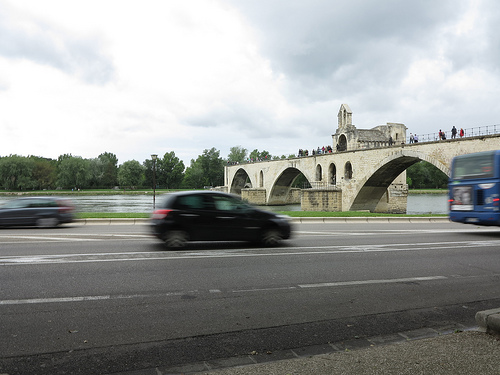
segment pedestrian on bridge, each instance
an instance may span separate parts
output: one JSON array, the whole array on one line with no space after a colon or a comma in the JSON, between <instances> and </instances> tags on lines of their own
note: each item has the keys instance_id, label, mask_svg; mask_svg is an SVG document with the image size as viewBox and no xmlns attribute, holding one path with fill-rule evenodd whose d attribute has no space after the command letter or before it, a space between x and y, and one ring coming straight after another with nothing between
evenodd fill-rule
<instances>
[{"instance_id":1,"label":"pedestrian on bridge","mask_svg":"<svg viewBox=\"0 0 500 375\"><path fill-rule=\"evenodd\" d=\"M451 138L454 139L456 138L457 130L455 126L453 126L451 130Z\"/></svg>"}]
</instances>

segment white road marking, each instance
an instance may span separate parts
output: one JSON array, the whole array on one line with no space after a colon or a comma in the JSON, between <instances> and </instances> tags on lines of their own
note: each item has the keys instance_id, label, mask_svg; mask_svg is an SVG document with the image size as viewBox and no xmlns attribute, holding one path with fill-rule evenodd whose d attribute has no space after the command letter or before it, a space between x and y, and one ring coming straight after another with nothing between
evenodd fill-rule
<instances>
[{"instance_id":1,"label":"white road marking","mask_svg":"<svg viewBox=\"0 0 500 375\"><path fill-rule=\"evenodd\" d=\"M0 300L0 305L19 305L30 304L53 303L78 302L89 301L114 300L125 299L143 298L152 297L157 295L149 294L136 294L134 295L119 295L111 296L113 295L90 296L63 297L57 298L39 298L27 299L5 300ZM166 296L176 296L186 294L186 292L173 292L169 293L163 293L158 295L165 297Z\"/></svg>"},{"instance_id":2,"label":"white road marking","mask_svg":"<svg viewBox=\"0 0 500 375\"><path fill-rule=\"evenodd\" d=\"M388 252L409 251L437 251L442 250L487 247L500 247L500 239L490 241L469 241L441 242L371 245L361 245L349 246L343 245L331 246L289 247L276 249L260 248L250 248L234 250L201 251L193 252L185 251L177 253L165 252L141 252L107 253L65 254L46 255L0 256L0 266L21 265L60 264L102 262L142 261L161 260L168 261L188 259L228 258L247 257L266 257L316 255L327 255L353 253Z\"/></svg>"},{"instance_id":3,"label":"white road marking","mask_svg":"<svg viewBox=\"0 0 500 375\"><path fill-rule=\"evenodd\" d=\"M201 295L204 291L188 291L170 292L155 294L110 295L82 296L66 297L44 298L21 299L7 300L0 300L0 305L21 305L32 304L55 303L64 303L92 301L115 300L125 299L148 298L168 297L188 295ZM293 286L289 286L269 288L262 288L234 290L227 292L232 294L236 293L255 292L263 292L281 290L294 290L308 288L340 287L347 286L373 285L377 284L398 283L403 283L407 282L444 280L449 278L443 276L427 276L423 277L419 277L375 280L359 280L338 282L311 284L301 284ZM223 293L220 289L212 289L207 292L213 294Z\"/></svg>"},{"instance_id":4,"label":"white road marking","mask_svg":"<svg viewBox=\"0 0 500 375\"><path fill-rule=\"evenodd\" d=\"M431 276L429 277L421 277L405 278L393 279L371 280L355 281L343 282L325 283L309 284L299 285L299 287L304 288L309 288L332 287L340 286L363 285L371 284L394 283L400 283L422 281L427 281L448 279L444 276Z\"/></svg>"}]
</instances>

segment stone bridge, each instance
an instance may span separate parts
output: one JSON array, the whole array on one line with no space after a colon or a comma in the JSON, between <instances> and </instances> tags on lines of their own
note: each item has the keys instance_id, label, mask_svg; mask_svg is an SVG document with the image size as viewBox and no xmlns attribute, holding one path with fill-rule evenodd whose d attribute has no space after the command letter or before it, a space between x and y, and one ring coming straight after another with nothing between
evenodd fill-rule
<instances>
[{"instance_id":1,"label":"stone bridge","mask_svg":"<svg viewBox=\"0 0 500 375\"><path fill-rule=\"evenodd\" d=\"M413 164L422 160L431 163L449 176L451 160L455 156L475 152L500 149L500 134L411 144L395 144L379 147L343 151L326 154L227 166L225 170L225 190L237 194L252 203L257 204L277 205L301 202L303 210L329 211L347 211L366 210L377 212L405 213L408 190L405 170ZM299 189L292 188L294 182L302 173L313 188Z\"/></svg>"}]
</instances>

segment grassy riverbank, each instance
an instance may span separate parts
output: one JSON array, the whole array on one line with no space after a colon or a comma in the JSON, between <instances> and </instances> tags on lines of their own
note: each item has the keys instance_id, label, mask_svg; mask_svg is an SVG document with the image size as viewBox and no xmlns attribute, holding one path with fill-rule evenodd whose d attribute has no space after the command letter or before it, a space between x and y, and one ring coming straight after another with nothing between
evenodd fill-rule
<instances>
[{"instance_id":1,"label":"grassy riverbank","mask_svg":"<svg viewBox=\"0 0 500 375\"><path fill-rule=\"evenodd\" d=\"M448 215L428 214L411 215L401 214L395 214L373 213L361 211L331 212L305 211L282 211L277 213L290 216L291 217L445 217ZM83 213L77 213L77 217L83 219L106 218L148 218L150 214L148 213L93 213L95 212L87 213L81 212Z\"/></svg>"}]
</instances>

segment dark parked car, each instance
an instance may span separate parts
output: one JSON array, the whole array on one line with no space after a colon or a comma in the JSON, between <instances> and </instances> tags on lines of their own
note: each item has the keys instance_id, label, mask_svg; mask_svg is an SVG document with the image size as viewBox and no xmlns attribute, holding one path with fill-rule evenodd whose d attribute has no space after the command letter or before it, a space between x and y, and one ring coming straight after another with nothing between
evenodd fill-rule
<instances>
[{"instance_id":1,"label":"dark parked car","mask_svg":"<svg viewBox=\"0 0 500 375\"><path fill-rule=\"evenodd\" d=\"M0 226L27 226L50 227L54 227L62 223L68 223L74 221L74 213L75 209L72 203L69 199L54 197L24 197L22 198L14 199L0 206Z\"/></svg>"},{"instance_id":2,"label":"dark parked car","mask_svg":"<svg viewBox=\"0 0 500 375\"><path fill-rule=\"evenodd\" d=\"M291 232L291 225L288 217L263 210L253 207L243 201L239 197L215 191L191 191L167 194L156 210L152 213L150 222L153 233L165 243L169 248L180 248L185 246L187 241L246 241L259 242L267 246L271 246L279 244L281 240L290 238Z\"/></svg>"}]
</instances>

